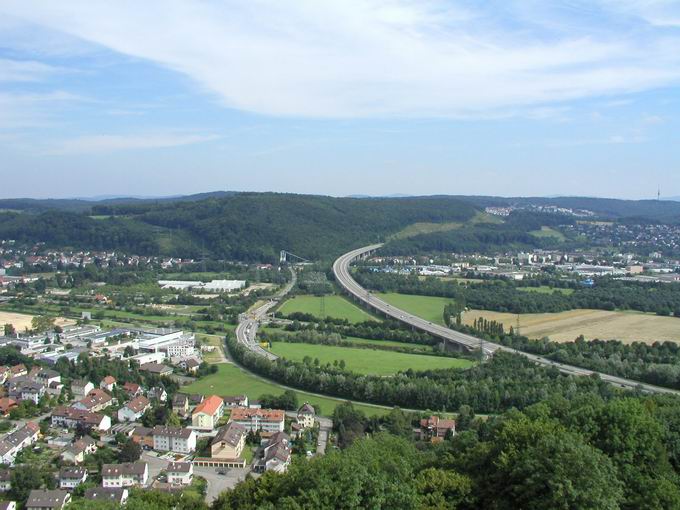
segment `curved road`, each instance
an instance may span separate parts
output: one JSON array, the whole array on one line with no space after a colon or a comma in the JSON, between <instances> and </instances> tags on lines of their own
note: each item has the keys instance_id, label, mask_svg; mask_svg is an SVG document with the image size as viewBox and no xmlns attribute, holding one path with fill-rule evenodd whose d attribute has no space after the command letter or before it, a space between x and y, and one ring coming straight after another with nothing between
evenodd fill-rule
<instances>
[{"instance_id":1,"label":"curved road","mask_svg":"<svg viewBox=\"0 0 680 510\"><path fill-rule=\"evenodd\" d=\"M469 350L478 348L483 345L484 354L488 356L499 350L519 354L538 364L554 367L567 374L585 376L598 375L601 379L621 387L630 389L639 388L645 391L655 393L666 393L680 395L680 391L669 389L582 368L555 362L549 359L490 342L435 324L395 307L373 295L370 291L360 286L350 274L349 267L354 260L359 259L371 254L383 245L375 244L354 250L339 257L333 264L333 272L337 281L351 297L357 300L365 306L381 314L400 321L413 328L421 330L446 341L458 344Z\"/></svg>"},{"instance_id":2,"label":"curved road","mask_svg":"<svg viewBox=\"0 0 680 510\"><path fill-rule=\"evenodd\" d=\"M291 281L277 294L268 301L257 308L246 312L240 315L239 322L235 332L237 341L243 344L250 350L259 355L264 356L270 360L276 360L277 356L261 347L256 339L257 333L261 320L268 312L272 308L295 286L297 279L297 275L291 266Z\"/></svg>"}]
</instances>

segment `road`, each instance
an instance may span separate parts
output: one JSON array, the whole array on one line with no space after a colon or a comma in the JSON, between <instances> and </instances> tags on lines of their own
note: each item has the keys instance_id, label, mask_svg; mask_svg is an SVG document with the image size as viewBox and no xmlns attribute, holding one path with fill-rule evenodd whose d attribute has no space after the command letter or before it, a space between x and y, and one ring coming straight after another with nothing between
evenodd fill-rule
<instances>
[{"instance_id":1,"label":"road","mask_svg":"<svg viewBox=\"0 0 680 510\"><path fill-rule=\"evenodd\" d=\"M333 272L337 282L349 295L362 304L382 315L391 317L415 329L421 330L446 341L458 344L469 350L476 349L483 345L484 354L488 356L499 350L518 354L526 357L535 363L556 368L565 374L585 376L598 375L601 379L621 387L630 389L638 388L648 392L680 395L680 391L670 389L639 382L565 364L555 362L549 359L520 351L476 338L427 321L408 312L395 307L377 297L357 283L351 275L349 267L352 262L370 254L382 246L382 244L375 244L348 252L337 259L333 265Z\"/></svg>"},{"instance_id":2,"label":"road","mask_svg":"<svg viewBox=\"0 0 680 510\"><path fill-rule=\"evenodd\" d=\"M240 315L239 322L235 332L237 340L255 353L273 361L277 359L277 356L261 347L257 341L257 331L262 320L267 314L295 285L297 280L297 275L291 266L291 281L277 294L265 303L253 310L247 312Z\"/></svg>"}]
</instances>

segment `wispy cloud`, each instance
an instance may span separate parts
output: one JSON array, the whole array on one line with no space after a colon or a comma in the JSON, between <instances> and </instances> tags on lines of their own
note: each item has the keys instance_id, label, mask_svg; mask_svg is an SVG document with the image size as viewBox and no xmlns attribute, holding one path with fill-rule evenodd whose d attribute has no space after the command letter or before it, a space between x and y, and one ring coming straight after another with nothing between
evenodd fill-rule
<instances>
[{"instance_id":1,"label":"wispy cloud","mask_svg":"<svg viewBox=\"0 0 680 510\"><path fill-rule=\"evenodd\" d=\"M52 155L97 154L122 151L164 148L182 146L206 142L218 139L218 135L192 134L179 134L165 133L160 134L118 135L107 134L84 136L63 140L45 150L43 154Z\"/></svg>"},{"instance_id":2,"label":"wispy cloud","mask_svg":"<svg viewBox=\"0 0 680 510\"><path fill-rule=\"evenodd\" d=\"M632 0L618 6L614 1L554 3L555 8L542 6L540 17L528 17L529 9L512 8L522 3L510 0L472 7L469 2L398 0L342 0L282 2L273 0L183 2L170 0L118 1L66 0L46 3L33 0L4 0L0 12L121 53L148 60L184 74L232 108L269 115L331 118L390 116L419 117L467 117L541 106L554 106L570 100L636 92L680 83L680 35L654 30L636 30L635 23L649 24L653 12L671 2ZM589 15L587 30L560 30ZM602 15L627 19L625 26L598 22ZM575 15L573 4L583 9Z\"/></svg>"}]
</instances>

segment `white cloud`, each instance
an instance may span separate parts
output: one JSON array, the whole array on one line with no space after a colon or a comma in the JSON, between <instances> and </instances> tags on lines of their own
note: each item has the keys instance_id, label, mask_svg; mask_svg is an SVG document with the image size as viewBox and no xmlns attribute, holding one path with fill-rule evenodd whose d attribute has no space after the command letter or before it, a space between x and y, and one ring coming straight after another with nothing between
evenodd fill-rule
<instances>
[{"instance_id":1,"label":"white cloud","mask_svg":"<svg viewBox=\"0 0 680 510\"><path fill-rule=\"evenodd\" d=\"M46 150L44 154L55 155L92 154L115 152L125 150L139 150L174 147L206 142L220 138L216 135L164 133L159 134L119 135L104 134L83 136L64 140Z\"/></svg>"},{"instance_id":2,"label":"white cloud","mask_svg":"<svg viewBox=\"0 0 680 510\"><path fill-rule=\"evenodd\" d=\"M73 0L42 2L35 0L5 0L0 7L0 13L76 37L124 54L148 60L184 74L217 97L228 107L269 115L342 118L380 116L465 117L510 112L596 96L619 95L680 83L680 38L652 31L622 30L616 25L585 23L586 29L552 31L563 11L543 8L540 18L524 19L523 9L512 9L513 1L500 5L516 18L507 20L494 12L498 5L470 7L440 0L301 0L295 1L260 0L189 3L177 0L119 1ZM634 4L663 2L630 1L619 9L614 2L603 0L601 8L613 17L644 15Z\"/></svg>"}]
</instances>

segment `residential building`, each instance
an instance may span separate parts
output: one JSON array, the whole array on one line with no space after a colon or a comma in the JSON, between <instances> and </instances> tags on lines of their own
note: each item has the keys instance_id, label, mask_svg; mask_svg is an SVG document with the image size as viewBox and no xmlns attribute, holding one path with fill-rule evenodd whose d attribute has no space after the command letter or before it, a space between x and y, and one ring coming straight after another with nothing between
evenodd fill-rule
<instances>
[{"instance_id":1,"label":"residential building","mask_svg":"<svg viewBox=\"0 0 680 510\"><path fill-rule=\"evenodd\" d=\"M60 469L59 480L59 485L61 489L71 490L87 480L87 470L82 467L64 467Z\"/></svg>"},{"instance_id":2,"label":"residential building","mask_svg":"<svg viewBox=\"0 0 680 510\"><path fill-rule=\"evenodd\" d=\"M156 386L151 388L148 392L147 395L149 399L158 401L162 403L166 402L168 397L166 390L160 386Z\"/></svg>"},{"instance_id":3,"label":"residential building","mask_svg":"<svg viewBox=\"0 0 680 510\"><path fill-rule=\"evenodd\" d=\"M61 510L69 503L71 498L69 493L61 489L52 490L34 489L36 490L31 490L25 506L26 510Z\"/></svg>"},{"instance_id":4,"label":"residential building","mask_svg":"<svg viewBox=\"0 0 680 510\"><path fill-rule=\"evenodd\" d=\"M33 378L38 382L42 383L44 386L48 386L52 383L61 383L61 375L57 372L55 370L43 368Z\"/></svg>"},{"instance_id":5,"label":"residential building","mask_svg":"<svg viewBox=\"0 0 680 510\"><path fill-rule=\"evenodd\" d=\"M95 440L88 436L83 436L83 437L75 441L71 446L67 447L61 455L62 460L66 463L70 463L76 465L81 464L84 460L85 455L94 454L98 449Z\"/></svg>"},{"instance_id":6,"label":"residential building","mask_svg":"<svg viewBox=\"0 0 680 510\"><path fill-rule=\"evenodd\" d=\"M447 433L455 434L455 420L449 419L443 419L433 415L428 418L422 419L420 421L420 434L422 440L429 440L434 442L441 441L446 437Z\"/></svg>"},{"instance_id":7,"label":"residential building","mask_svg":"<svg viewBox=\"0 0 680 510\"><path fill-rule=\"evenodd\" d=\"M51 419L52 426L58 426L68 428L75 428L79 423L87 429L95 429L104 432L111 428L111 420L108 416L70 407L59 406L54 409Z\"/></svg>"},{"instance_id":8,"label":"residential building","mask_svg":"<svg viewBox=\"0 0 680 510\"><path fill-rule=\"evenodd\" d=\"M142 395L143 392L141 387L138 383L127 382L123 384L123 389L130 397L134 397Z\"/></svg>"},{"instance_id":9,"label":"residential building","mask_svg":"<svg viewBox=\"0 0 680 510\"><path fill-rule=\"evenodd\" d=\"M186 360L185 360L180 363L180 366L186 370L188 372L192 374L195 374L198 370L200 366L200 361L194 358L190 358Z\"/></svg>"},{"instance_id":10,"label":"residential building","mask_svg":"<svg viewBox=\"0 0 680 510\"><path fill-rule=\"evenodd\" d=\"M25 448L35 443L39 439L40 433L39 426L32 422L28 422L24 426L0 439L0 463L12 466L19 452Z\"/></svg>"},{"instance_id":11,"label":"residential building","mask_svg":"<svg viewBox=\"0 0 680 510\"><path fill-rule=\"evenodd\" d=\"M102 487L119 487L142 486L147 484L149 475L147 462L135 462L133 463L107 464L102 465Z\"/></svg>"},{"instance_id":12,"label":"residential building","mask_svg":"<svg viewBox=\"0 0 680 510\"><path fill-rule=\"evenodd\" d=\"M10 411L18 405L17 401L11 398L7 397L2 397L0 400L0 413L4 416L9 415Z\"/></svg>"},{"instance_id":13,"label":"residential building","mask_svg":"<svg viewBox=\"0 0 680 510\"><path fill-rule=\"evenodd\" d=\"M224 404L223 399L215 395L212 395L201 402L194 410L192 414L192 424L194 428L211 431L214 430L223 414L224 408Z\"/></svg>"},{"instance_id":14,"label":"residential building","mask_svg":"<svg viewBox=\"0 0 680 510\"><path fill-rule=\"evenodd\" d=\"M191 485L193 478L193 464L190 462L170 462L166 470L168 483L175 485Z\"/></svg>"},{"instance_id":15,"label":"residential building","mask_svg":"<svg viewBox=\"0 0 680 510\"><path fill-rule=\"evenodd\" d=\"M18 396L20 400L29 400L33 402L37 405L42 397L45 396L46 388L42 383L27 381L25 381L18 385L14 394Z\"/></svg>"},{"instance_id":16,"label":"residential building","mask_svg":"<svg viewBox=\"0 0 680 510\"><path fill-rule=\"evenodd\" d=\"M152 430L153 429L141 426L139 426L134 428L132 435L132 440L136 442L146 449L152 449L154 445L153 442Z\"/></svg>"},{"instance_id":17,"label":"residential building","mask_svg":"<svg viewBox=\"0 0 680 510\"><path fill-rule=\"evenodd\" d=\"M223 397L224 402L226 407L230 408L237 407L249 407L249 401L247 395L238 395L236 396L231 396Z\"/></svg>"},{"instance_id":18,"label":"residential building","mask_svg":"<svg viewBox=\"0 0 680 510\"><path fill-rule=\"evenodd\" d=\"M151 408L151 403L145 396L139 396L134 398L124 406L118 410L117 416L119 421L136 421L140 419L147 410Z\"/></svg>"},{"instance_id":19,"label":"residential building","mask_svg":"<svg viewBox=\"0 0 680 510\"><path fill-rule=\"evenodd\" d=\"M221 459L237 459L241 457L245 445L246 435L246 430L244 426L231 420L226 426L221 428L211 443L211 457Z\"/></svg>"},{"instance_id":20,"label":"residential building","mask_svg":"<svg viewBox=\"0 0 680 510\"><path fill-rule=\"evenodd\" d=\"M310 428L314 428L315 418L315 410L313 406L306 402L298 409L297 416L297 422L302 429Z\"/></svg>"},{"instance_id":21,"label":"residential building","mask_svg":"<svg viewBox=\"0 0 680 510\"><path fill-rule=\"evenodd\" d=\"M291 455L290 438L285 432L275 432L270 438L264 450L264 455L262 461L262 466L265 471L272 471L281 473L286 471L291 461Z\"/></svg>"},{"instance_id":22,"label":"residential building","mask_svg":"<svg viewBox=\"0 0 680 510\"><path fill-rule=\"evenodd\" d=\"M159 363L153 362L148 363L140 364L140 371L146 372L160 376L167 376L171 375L173 371L171 367Z\"/></svg>"},{"instance_id":23,"label":"residential building","mask_svg":"<svg viewBox=\"0 0 680 510\"><path fill-rule=\"evenodd\" d=\"M193 453L196 449L196 433L194 430L185 428L161 426L157 426L152 429L153 443L153 449L159 451L170 451L178 453Z\"/></svg>"},{"instance_id":24,"label":"residential building","mask_svg":"<svg viewBox=\"0 0 680 510\"><path fill-rule=\"evenodd\" d=\"M123 506L127 501L129 493L128 489L120 487L94 487L87 489L84 493L84 498L90 500L113 503L119 506Z\"/></svg>"},{"instance_id":25,"label":"residential building","mask_svg":"<svg viewBox=\"0 0 680 510\"><path fill-rule=\"evenodd\" d=\"M16 501L0 501L0 510L16 510L17 508Z\"/></svg>"},{"instance_id":26,"label":"residential building","mask_svg":"<svg viewBox=\"0 0 680 510\"><path fill-rule=\"evenodd\" d=\"M100 383L100 389L104 390L108 392L112 392L116 386L117 382L115 378L114 377L109 375L109 376L104 377Z\"/></svg>"},{"instance_id":27,"label":"residential building","mask_svg":"<svg viewBox=\"0 0 680 510\"><path fill-rule=\"evenodd\" d=\"M248 432L253 431L259 431L264 435L270 435L284 430L285 414L284 410L257 409L237 407L232 409L231 413L230 420L243 425Z\"/></svg>"},{"instance_id":28,"label":"residential building","mask_svg":"<svg viewBox=\"0 0 680 510\"><path fill-rule=\"evenodd\" d=\"M94 384L89 381L81 379L71 381L71 391L75 398L83 398L89 394L94 388Z\"/></svg>"},{"instance_id":29,"label":"residential building","mask_svg":"<svg viewBox=\"0 0 680 510\"><path fill-rule=\"evenodd\" d=\"M94 389L89 392L87 396L72 405L73 408L93 412L98 412L114 404L113 397L101 389Z\"/></svg>"},{"instance_id":30,"label":"residential building","mask_svg":"<svg viewBox=\"0 0 680 510\"><path fill-rule=\"evenodd\" d=\"M179 393L176 393L173 398L172 405L173 412L174 412L181 417L187 416L189 412L189 399L187 395Z\"/></svg>"},{"instance_id":31,"label":"residential building","mask_svg":"<svg viewBox=\"0 0 680 510\"><path fill-rule=\"evenodd\" d=\"M23 364L18 364L11 367L10 368L10 374L9 378L11 379L16 377L25 376L28 374L27 367Z\"/></svg>"}]
</instances>

